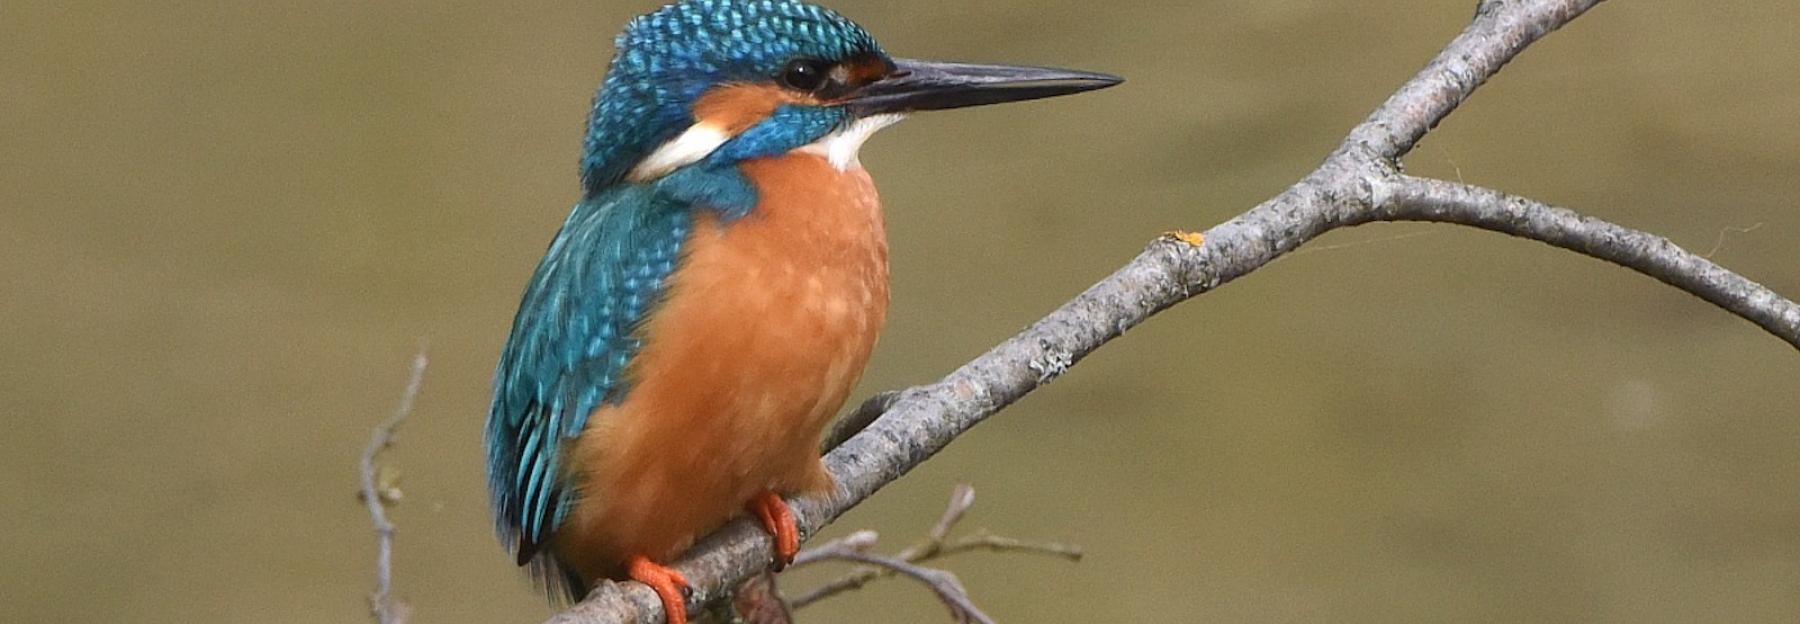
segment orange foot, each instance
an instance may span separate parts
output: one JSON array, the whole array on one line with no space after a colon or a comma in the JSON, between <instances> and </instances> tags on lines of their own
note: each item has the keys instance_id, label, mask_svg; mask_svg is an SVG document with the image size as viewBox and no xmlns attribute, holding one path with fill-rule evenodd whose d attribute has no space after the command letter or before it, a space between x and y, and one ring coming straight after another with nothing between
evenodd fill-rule
<instances>
[{"instance_id":1,"label":"orange foot","mask_svg":"<svg viewBox=\"0 0 1800 624\"><path fill-rule=\"evenodd\" d=\"M772 492L764 492L747 503L747 509L758 516L767 532L772 536L776 549L775 568L778 571L792 563L799 550L799 534L796 520L791 510L780 496Z\"/></svg>"},{"instance_id":2,"label":"orange foot","mask_svg":"<svg viewBox=\"0 0 1800 624\"><path fill-rule=\"evenodd\" d=\"M689 583L682 574L672 568L653 563L643 555L630 557L626 563L629 577L650 587L656 592L666 613L667 624L687 624L687 616L684 593L689 590Z\"/></svg>"}]
</instances>

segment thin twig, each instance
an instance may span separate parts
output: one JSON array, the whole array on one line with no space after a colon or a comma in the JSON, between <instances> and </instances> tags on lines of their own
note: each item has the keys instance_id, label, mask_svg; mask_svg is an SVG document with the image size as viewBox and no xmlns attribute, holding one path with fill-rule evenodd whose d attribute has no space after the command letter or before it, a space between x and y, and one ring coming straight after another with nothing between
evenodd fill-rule
<instances>
[{"instance_id":1,"label":"thin twig","mask_svg":"<svg viewBox=\"0 0 1800 624\"><path fill-rule=\"evenodd\" d=\"M953 489L950 501L941 517L928 534L929 539L924 544L941 545L948 534L964 517L972 507L975 501L975 492L972 486L967 484L958 484Z\"/></svg>"},{"instance_id":2,"label":"thin twig","mask_svg":"<svg viewBox=\"0 0 1800 624\"><path fill-rule=\"evenodd\" d=\"M864 529L853 532L847 536L829 541L804 550L796 555L795 559L789 567L790 570L796 568L829 560L828 552L845 549L866 551L874 547L879 539L879 533L873 530Z\"/></svg>"},{"instance_id":3,"label":"thin twig","mask_svg":"<svg viewBox=\"0 0 1800 624\"><path fill-rule=\"evenodd\" d=\"M810 550L809 563L834 559L861 563L873 566L917 580L931 589L951 612L954 619L960 623L975 622L981 624L993 624L993 620L976 606L964 587L953 573L943 570L923 567L898 558L866 553L866 547L848 540L835 540L822 546Z\"/></svg>"},{"instance_id":4,"label":"thin twig","mask_svg":"<svg viewBox=\"0 0 1800 624\"><path fill-rule=\"evenodd\" d=\"M972 551L984 551L1002 553L1018 553L1048 555L1066 559L1072 562L1080 562L1084 556L1084 551L1080 546L1053 542L1028 542L998 535L982 530L974 534L960 538L942 546L936 556L940 558Z\"/></svg>"},{"instance_id":5,"label":"thin twig","mask_svg":"<svg viewBox=\"0 0 1800 624\"><path fill-rule=\"evenodd\" d=\"M376 427L362 455L360 465L361 488L359 494L366 506L376 533L378 553L375 590L370 597L371 613L380 624L405 624L410 611L403 601L393 599L391 591L392 555L395 527L386 516L386 507L394 497L389 486L379 485L377 461L381 453L392 444L395 431L411 415L428 363L426 348L422 346L413 359L409 379L398 406L389 418Z\"/></svg>"},{"instance_id":6,"label":"thin twig","mask_svg":"<svg viewBox=\"0 0 1800 624\"><path fill-rule=\"evenodd\" d=\"M924 539L889 558L911 564L917 564L961 553L978 550L1007 553L1045 554L1079 562L1082 556L1080 547L1054 543L1040 544L994 535L984 530L949 542L948 534L964 517L974 502L974 489L962 483L954 489L946 510ZM861 567L789 601L791 608L799 609L841 593L858 589L875 580L892 576L900 571L888 566ZM853 548L865 552L875 544L876 533L866 530L802 552L792 564L796 567L832 558L824 555L846 548Z\"/></svg>"}]
</instances>

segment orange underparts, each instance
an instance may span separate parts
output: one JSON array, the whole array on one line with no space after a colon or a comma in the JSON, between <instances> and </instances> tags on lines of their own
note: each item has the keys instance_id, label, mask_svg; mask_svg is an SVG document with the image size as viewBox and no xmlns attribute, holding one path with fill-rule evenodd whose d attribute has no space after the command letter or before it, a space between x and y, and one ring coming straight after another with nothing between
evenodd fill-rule
<instances>
[{"instance_id":1,"label":"orange underparts","mask_svg":"<svg viewBox=\"0 0 1800 624\"><path fill-rule=\"evenodd\" d=\"M798 552L799 544L799 534L796 520L791 510L783 499L773 491L766 491L751 500L745 507L759 518L763 526L773 539L775 550L774 570L780 571L793 562Z\"/></svg>"},{"instance_id":2,"label":"orange underparts","mask_svg":"<svg viewBox=\"0 0 1800 624\"><path fill-rule=\"evenodd\" d=\"M684 594L689 588L688 582L682 574L674 569L651 562L648 558L638 555L627 559L627 572L630 578L648 586L656 592L663 606L668 624L687 624L687 615Z\"/></svg>"},{"instance_id":3,"label":"orange underparts","mask_svg":"<svg viewBox=\"0 0 1800 624\"><path fill-rule=\"evenodd\" d=\"M638 330L644 341L628 372L632 390L621 402L600 406L567 452L582 494L559 528L554 547L558 561L587 581L626 576L633 556L664 563L674 561L699 538L739 516L754 514L774 534L785 563L799 546L791 510L778 500L771 506L746 505L772 492L787 496L825 496L834 485L819 456L820 435L861 375L885 316L888 300L887 249L875 189L862 169L840 170L818 154L804 152L746 162L742 167L759 192L760 203L747 215L725 224L709 211L698 211L678 269L669 278L662 301Z\"/></svg>"}]
</instances>

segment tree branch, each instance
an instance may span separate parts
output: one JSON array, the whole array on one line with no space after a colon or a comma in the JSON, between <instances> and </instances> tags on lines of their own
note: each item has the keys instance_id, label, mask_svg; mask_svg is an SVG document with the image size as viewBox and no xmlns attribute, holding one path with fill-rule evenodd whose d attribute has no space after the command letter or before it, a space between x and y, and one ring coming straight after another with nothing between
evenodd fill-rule
<instances>
[{"instance_id":1,"label":"tree branch","mask_svg":"<svg viewBox=\"0 0 1800 624\"><path fill-rule=\"evenodd\" d=\"M1545 242L1636 269L1728 309L1800 348L1794 303L1656 237L1490 191L1401 177L1398 160L1483 83L1532 43L1599 4L1600 0L1483 0L1469 26L1353 131L1316 170L1276 197L1200 235L1178 234L1158 239L1132 261L1041 320L936 383L902 392L880 417L826 455L825 462L839 486L830 500L792 500L803 534L811 534L942 449L951 440L1025 394L1049 382L1103 344L1164 309L1254 271L1326 231L1374 221L1421 220L1473 225ZM771 561L770 541L752 523L740 520L702 541L677 566L693 584L695 605L709 602ZM663 621L655 596L640 584L604 584L583 602L550 620L559 624Z\"/></svg>"}]
</instances>

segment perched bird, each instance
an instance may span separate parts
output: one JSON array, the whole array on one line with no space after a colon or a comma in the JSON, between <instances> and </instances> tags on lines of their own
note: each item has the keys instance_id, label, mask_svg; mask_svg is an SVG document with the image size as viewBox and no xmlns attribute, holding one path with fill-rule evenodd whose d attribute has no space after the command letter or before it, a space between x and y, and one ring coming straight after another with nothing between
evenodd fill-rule
<instances>
[{"instance_id":1,"label":"perched bird","mask_svg":"<svg viewBox=\"0 0 1800 624\"><path fill-rule=\"evenodd\" d=\"M861 374L884 320L889 298L884 216L857 150L871 134L912 112L1052 97L1111 86L1120 80L1103 74L1030 67L936 63L893 58L861 27L832 11L794 0L682 0L632 21L617 41L617 52L594 103L581 166L584 191L530 279L499 362L487 428L489 482L498 530L520 565L530 564L552 595L578 599L602 578L635 579L656 589L671 622L685 622L682 576L666 565L701 536L741 513L754 513L775 539L778 566L790 561L799 547L794 517L782 497L828 494L834 486L817 453L822 432Z\"/></svg>"}]
</instances>

